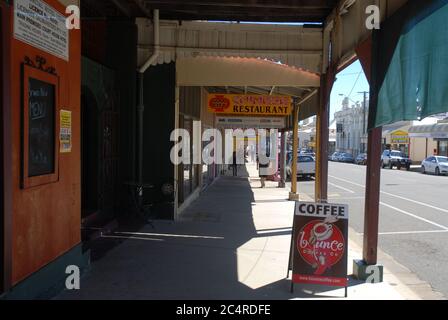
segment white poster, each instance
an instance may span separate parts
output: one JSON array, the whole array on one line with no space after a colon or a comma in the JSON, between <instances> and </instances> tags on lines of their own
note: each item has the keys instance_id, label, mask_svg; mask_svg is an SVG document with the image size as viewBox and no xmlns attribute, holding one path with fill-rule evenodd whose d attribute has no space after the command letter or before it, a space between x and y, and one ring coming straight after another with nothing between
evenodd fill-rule
<instances>
[{"instance_id":1,"label":"white poster","mask_svg":"<svg viewBox=\"0 0 448 320\"><path fill-rule=\"evenodd\" d=\"M14 37L18 40L22 41L28 44L67 61L69 60L69 31L65 26L66 17L50 6L41 0L16 0L14 7Z\"/></svg>"},{"instance_id":2,"label":"white poster","mask_svg":"<svg viewBox=\"0 0 448 320\"><path fill-rule=\"evenodd\" d=\"M284 117L226 117L218 116L217 119L217 125L222 128L239 129L249 128L254 129L282 129L286 127L286 121Z\"/></svg>"}]
</instances>

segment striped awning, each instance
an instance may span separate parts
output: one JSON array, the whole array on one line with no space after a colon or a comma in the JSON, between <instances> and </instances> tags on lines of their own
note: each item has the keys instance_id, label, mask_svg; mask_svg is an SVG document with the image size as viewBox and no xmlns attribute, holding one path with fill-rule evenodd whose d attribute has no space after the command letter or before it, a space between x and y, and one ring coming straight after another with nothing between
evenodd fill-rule
<instances>
[{"instance_id":1,"label":"striped awning","mask_svg":"<svg viewBox=\"0 0 448 320\"><path fill-rule=\"evenodd\" d=\"M428 125L414 126L409 129L409 136L412 137L419 137L428 138L441 139L448 138L448 123L438 123L440 124Z\"/></svg>"}]
</instances>

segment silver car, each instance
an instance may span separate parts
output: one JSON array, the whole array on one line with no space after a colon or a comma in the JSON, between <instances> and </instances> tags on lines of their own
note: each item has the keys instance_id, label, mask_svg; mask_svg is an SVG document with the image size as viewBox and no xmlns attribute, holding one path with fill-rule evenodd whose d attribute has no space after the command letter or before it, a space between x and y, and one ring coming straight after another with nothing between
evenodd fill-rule
<instances>
[{"instance_id":1,"label":"silver car","mask_svg":"<svg viewBox=\"0 0 448 320\"><path fill-rule=\"evenodd\" d=\"M440 156L433 156L428 158L422 162L422 170L423 174L430 173L432 173L438 176L440 175L444 175L448 174L448 157Z\"/></svg>"},{"instance_id":2,"label":"silver car","mask_svg":"<svg viewBox=\"0 0 448 320\"><path fill-rule=\"evenodd\" d=\"M300 177L315 177L316 171L316 162L314 157L310 155L299 155L298 157L297 172L297 176ZM291 160L287 163L286 170L286 171L288 179L290 179L292 174L292 160Z\"/></svg>"}]
</instances>

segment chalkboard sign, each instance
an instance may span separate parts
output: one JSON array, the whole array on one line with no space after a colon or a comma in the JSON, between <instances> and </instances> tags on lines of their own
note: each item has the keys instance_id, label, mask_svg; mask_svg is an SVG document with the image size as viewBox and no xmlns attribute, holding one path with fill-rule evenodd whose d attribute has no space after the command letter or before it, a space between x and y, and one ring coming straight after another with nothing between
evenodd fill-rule
<instances>
[{"instance_id":1,"label":"chalkboard sign","mask_svg":"<svg viewBox=\"0 0 448 320\"><path fill-rule=\"evenodd\" d=\"M36 79L29 77L28 116L28 133L29 137L28 150L28 177L40 176L54 173L55 169L55 85Z\"/></svg>"},{"instance_id":2,"label":"chalkboard sign","mask_svg":"<svg viewBox=\"0 0 448 320\"><path fill-rule=\"evenodd\" d=\"M59 169L58 165L59 145L59 111L60 111L58 95L59 79L57 75L51 74L33 66L23 65L22 94L23 107L22 118L22 188L29 188L59 181Z\"/></svg>"}]
</instances>

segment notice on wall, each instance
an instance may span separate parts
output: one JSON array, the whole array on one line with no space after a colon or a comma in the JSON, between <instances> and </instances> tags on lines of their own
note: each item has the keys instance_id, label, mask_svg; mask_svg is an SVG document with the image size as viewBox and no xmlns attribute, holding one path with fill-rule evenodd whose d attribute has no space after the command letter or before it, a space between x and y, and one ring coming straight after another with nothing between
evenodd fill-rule
<instances>
[{"instance_id":1,"label":"notice on wall","mask_svg":"<svg viewBox=\"0 0 448 320\"><path fill-rule=\"evenodd\" d=\"M341 287L346 287L348 283L347 271L348 245L348 206L344 205L297 202L295 210L294 229L292 250L293 258L293 283L312 284Z\"/></svg>"},{"instance_id":2,"label":"notice on wall","mask_svg":"<svg viewBox=\"0 0 448 320\"><path fill-rule=\"evenodd\" d=\"M70 153L72 150L72 113L71 111L61 110L60 113L60 153Z\"/></svg>"},{"instance_id":3,"label":"notice on wall","mask_svg":"<svg viewBox=\"0 0 448 320\"><path fill-rule=\"evenodd\" d=\"M211 94L208 98L208 108L209 112L217 114L247 115L270 116L288 116L292 113L293 105L292 97L288 96L251 95L240 95L218 94Z\"/></svg>"},{"instance_id":4,"label":"notice on wall","mask_svg":"<svg viewBox=\"0 0 448 320\"><path fill-rule=\"evenodd\" d=\"M14 38L67 61L69 60L69 31L66 27L66 17L50 6L41 0L16 0L14 3Z\"/></svg>"}]
</instances>

